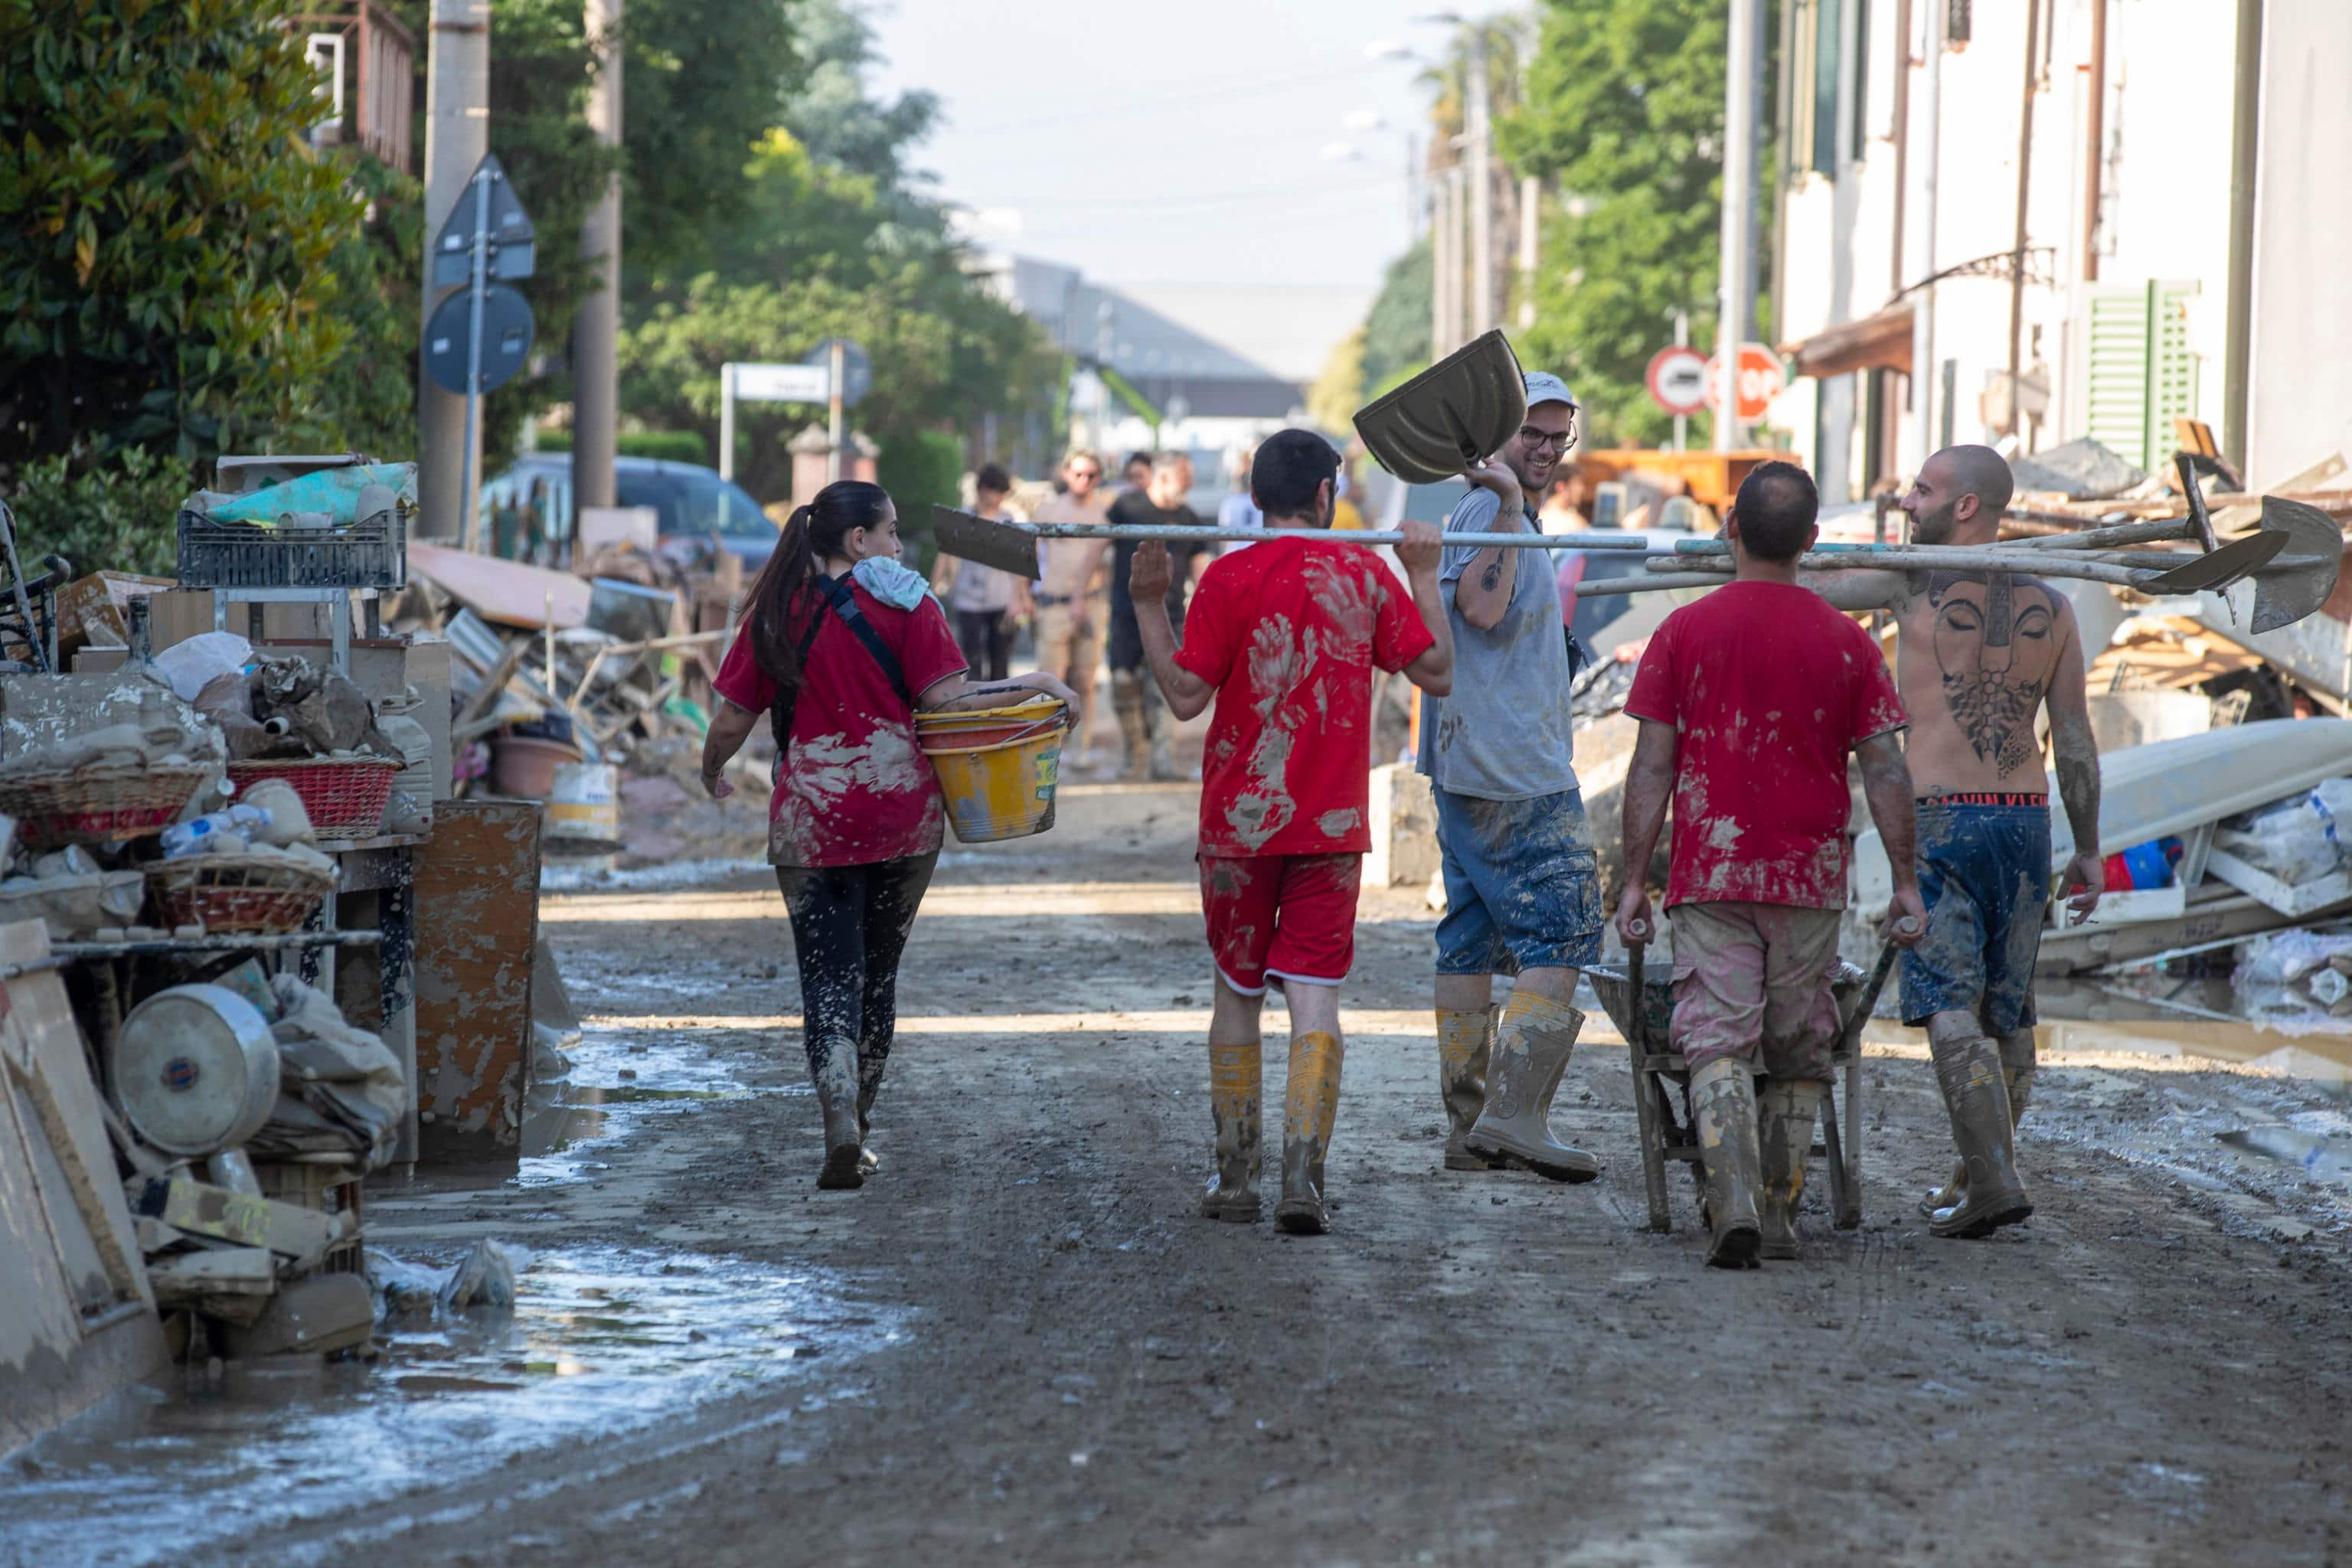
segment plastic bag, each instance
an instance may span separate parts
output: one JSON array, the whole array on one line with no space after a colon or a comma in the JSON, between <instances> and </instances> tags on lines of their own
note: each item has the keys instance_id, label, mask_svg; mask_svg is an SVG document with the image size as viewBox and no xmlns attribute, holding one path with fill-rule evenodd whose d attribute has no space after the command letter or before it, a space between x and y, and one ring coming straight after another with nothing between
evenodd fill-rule
<instances>
[{"instance_id":1,"label":"plastic bag","mask_svg":"<svg viewBox=\"0 0 2352 1568\"><path fill-rule=\"evenodd\" d=\"M326 512L334 524L350 524L359 520L357 510L361 491L372 486L388 487L401 501L413 508L416 495L416 463L407 462L350 466L321 469L213 505L208 515L217 521L247 521L273 526L280 517L290 513Z\"/></svg>"},{"instance_id":2,"label":"plastic bag","mask_svg":"<svg viewBox=\"0 0 2352 1568\"><path fill-rule=\"evenodd\" d=\"M210 681L218 676L241 673L252 658L252 646L247 638L230 632L215 631L195 635L154 655L152 664L183 700L194 702Z\"/></svg>"},{"instance_id":3,"label":"plastic bag","mask_svg":"<svg viewBox=\"0 0 2352 1568\"><path fill-rule=\"evenodd\" d=\"M2216 838L2219 846L2292 887L2305 885L2342 870L2346 863L2346 837L2352 834L2352 780L2327 780L2313 790L2252 813Z\"/></svg>"},{"instance_id":4,"label":"plastic bag","mask_svg":"<svg viewBox=\"0 0 2352 1568\"><path fill-rule=\"evenodd\" d=\"M2232 976L2233 988L2250 1019L2271 1026L2344 1026L2331 1011L2352 994L2347 976L2352 970L2352 934L2315 932L2292 929L2263 934L2249 942Z\"/></svg>"}]
</instances>

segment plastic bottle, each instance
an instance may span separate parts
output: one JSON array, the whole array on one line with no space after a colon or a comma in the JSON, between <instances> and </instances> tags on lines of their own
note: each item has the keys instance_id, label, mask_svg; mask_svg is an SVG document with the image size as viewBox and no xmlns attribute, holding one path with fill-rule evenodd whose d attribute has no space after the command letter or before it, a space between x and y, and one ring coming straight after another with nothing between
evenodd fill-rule
<instances>
[{"instance_id":1,"label":"plastic bottle","mask_svg":"<svg viewBox=\"0 0 2352 1568\"><path fill-rule=\"evenodd\" d=\"M237 805L166 828L159 837L164 858L173 859L210 850L224 834L249 846L256 829L269 825L272 815L266 809L245 805Z\"/></svg>"}]
</instances>

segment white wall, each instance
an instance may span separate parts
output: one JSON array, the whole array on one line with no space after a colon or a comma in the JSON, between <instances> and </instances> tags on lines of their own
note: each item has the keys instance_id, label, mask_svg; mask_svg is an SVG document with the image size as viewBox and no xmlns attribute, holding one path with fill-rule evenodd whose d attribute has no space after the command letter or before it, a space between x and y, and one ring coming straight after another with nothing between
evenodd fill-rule
<instances>
[{"instance_id":1,"label":"white wall","mask_svg":"<svg viewBox=\"0 0 2352 1568\"><path fill-rule=\"evenodd\" d=\"M2352 5L2343 0L2270 0L2265 16L2248 430L2248 482L2257 486L2278 480L2352 443L2352 208L2344 200L2346 166L2352 151L2352 96L2345 86L2352 68Z\"/></svg>"}]
</instances>

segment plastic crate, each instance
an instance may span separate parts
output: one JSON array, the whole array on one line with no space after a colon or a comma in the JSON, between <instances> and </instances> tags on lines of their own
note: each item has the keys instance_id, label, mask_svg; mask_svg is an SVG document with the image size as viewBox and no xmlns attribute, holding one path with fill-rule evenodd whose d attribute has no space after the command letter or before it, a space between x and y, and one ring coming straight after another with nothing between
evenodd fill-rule
<instances>
[{"instance_id":1,"label":"plastic crate","mask_svg":"<svg viewBox=\"0 0 2352 1568\"><path fill-rule=\"evenodd\" d=\"M182 587L206 589L269 588L394 589L405 586L405 521L397 507L350 526L305 527L218 521L185 510L178 515L178 579Z\"/></svg>"}]
</instances>

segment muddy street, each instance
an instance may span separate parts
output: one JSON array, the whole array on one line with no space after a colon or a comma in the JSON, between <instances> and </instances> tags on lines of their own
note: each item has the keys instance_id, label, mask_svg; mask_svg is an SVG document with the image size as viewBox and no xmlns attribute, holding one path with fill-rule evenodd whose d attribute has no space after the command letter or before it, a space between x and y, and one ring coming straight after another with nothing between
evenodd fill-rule
<instances>
[{"instance_id":1,"label":"muddy street","mask_svg":"<svg viewBox=\"0 0 2352 1568\"><path fill-rule=\"evenodd\" d=\"M1192 787L1072 786L1047 837L945 856L906 965L899 1043L875 1124L882 1171L858 1193L818 1192L819 1122L799 1079L793 961L773 882L756 868L646 875L546 897L543 918L588 1028L566 1109L547 1111L520 1181L421 1180L371 1201L371 1244L404 1261L447 1264L480 1236L531 1249L511 1322L399 1335L373 1370L152 1398L36 1446L0 1490L0 1557L14 1562L662 1563L1281 1562L2330 1563L2346 1553L2343 1189L2226 1131L2341 1123L2340 1101L2322 1085L2095 1044L2053 1051L2021 1146L2040 1212L1990 1242L1933 1241L1908 1205L1947 1158L1942 1110L1916 1037L1886 1029L1866 1061L1865 1227L1840 1234L1811 1192L1803 1262L1736 1275L1702 1269L1687 1179L1675 1172L1675 1235L1647 1232L1623 1051L1597 1013L1559 1098L1558 1125L1604 1160L1595 1184L1444 1173L1427 993L1433 917L1406 889L1366 895L1333 1173L1336 1233L1312 1240L1196 1217L1206 1160L1206 966L1191 865ZM1279 1010L1268 1015L1269 1080L1284 1048Z\"/></svg>"}]
</instances>

